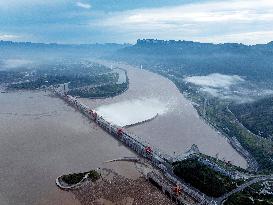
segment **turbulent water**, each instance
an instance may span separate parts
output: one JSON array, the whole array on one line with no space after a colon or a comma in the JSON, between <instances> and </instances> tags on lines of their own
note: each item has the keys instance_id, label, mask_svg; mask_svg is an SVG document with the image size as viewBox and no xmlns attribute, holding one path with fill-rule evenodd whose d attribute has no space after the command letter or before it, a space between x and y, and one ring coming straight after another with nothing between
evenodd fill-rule
<instances>
[{"instance_id":1,"label":"turbulent water","mask_svg":"<svg viewBox=\"0 0 273 205\"><path fill-rule=\"evenodd\" d=\"M167 105L163 103L156 99L151 98L137 99L138 98L130 100L125 101L121 101L121 102L108 105L103 105L99 107L96 109L97 113L104 117L106 120L112 123L123 127L127 125L130 125L147 120L147 119L151 119L158 115L163 115L166 111L167 113Z\"/></svg>"},{"instance_id":2,"label":"turbulent water","mask_svg":"<svg viewBox=\"0 0 273 205\"><path fill-rule=\"evenodd\" d=\"M194 108L190 101L185 98L171 81L157 74L135 68L131 66L122 64L113 64L127 70L130 84L128 90L123 94L113 98L92 100L86 99L81 99L84 103L97 110L107 119L116 124L123 125L133 122L142 121L149 118L159 112L158 117L151 121L140 125L128 128L127 130L139 136L152 145L158 147L166 153L175 155L183 153L189 149L192 144L197 144L201 152L214 156L218 155L220 159L224 159L245 168L247 165L245 159L236 152L228 142L226 138L221 135L198 116L197 112ZM107 66L111 63L104 62Z\"/></svg>"},{"instance_id":3,"label":"turbulent water","mask_svg":"<svg viewBox=\"0 0 273 205\"><path fill-rule=\"evenodd\" d=\"M54 97L50 97L49 93L39 92L17 92L13 93L0 93L0 182L0 205L40 205L79 205L68 192L61 191L55 186L55 178L64 173L84 171L104 166L103 161L126 156L133 156L135 155L103 131L93 123L91 123L77 111L67 105L59 99Z\"/></svg>"}]
</instances>

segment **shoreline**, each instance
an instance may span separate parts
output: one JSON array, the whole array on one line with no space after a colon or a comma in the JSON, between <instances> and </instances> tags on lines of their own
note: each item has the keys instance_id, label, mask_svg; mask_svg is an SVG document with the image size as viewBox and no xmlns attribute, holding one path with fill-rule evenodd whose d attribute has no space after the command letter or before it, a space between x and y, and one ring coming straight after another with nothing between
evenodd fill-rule
<instances>
[{"instance_id":1,"label":"shoreline","mask_svg":"<svg viewBox=\"0 0 273 205\"><path fill-rule=\"evenodd\" d=\"M200 105L191 100L191 98L187 95L183 94L183 93L178 87L171 77L167 75L165 75L159 72L155 72L151 70L147 70L147 71L155 73L166 78L172 82L180 93L182 95L190 102L198 114L198 115L201 121L202 120L209 126L217 132L220 133L221 137L222 137L227 140L227 141L232 147L240 156L244 158L247 163L247 168L245 168L246 170L253 171L255 172L257 169L257 165L258 167L256 160L248 151L244 149L236 138L237 142L231 137L226 134L220 129L219 129L205 118L203 116L198 110L198 109L195 107ZM254 159L255 163L254 161L255 166L251 167L252 162ZM237 141L239 144L238 146ZM185 93L189 94L186 92L185 92ZM249 154L244 154L247 153Z\"/></svg>"},{"instance_id":2,"label":"shoreline","mask_svg":"<svg viewBox=\"0 0 273 205\"><path fill-rule=\"evenodd\" d=\"M213 129L217 132L219 132L223 138L225 138L227 141L233 148L236 152L246 160L247 164L247 168L245 168L246 170L256 172L257 168L258 165L252 166L250 165L253 164L253 160L255 165L256 164L258 163L256 161L247 150L242 147L240 143L237 139L238 138L231 137L226 134L221 130L219 129L205 118L200 114L199 113L197 109L195 108L196 109L201 120L202 120L207 124ZM188 99L190 100L191 99L187 98Z\"/></svg>"},{"instance_id":3,"label":"shoreline","mask_svg":"<svg viewBox=\"0 0 273 205\"><path fill-rule=\"evenodd\" d=\"M174 205L175 203L164 195L164 194L148 181L147 177L141 176L136 179L131 179L123 176L116 172L117 171L107 169L100 180L94 183L88 181L80 187L76 189L69 190L69 192L72 192L76 198L80 201L82 205L91 205L95 204L116 205L118 204L121 205L144 204L151 205L157 204L162 205Z\"/></svg>"}]
</instances>

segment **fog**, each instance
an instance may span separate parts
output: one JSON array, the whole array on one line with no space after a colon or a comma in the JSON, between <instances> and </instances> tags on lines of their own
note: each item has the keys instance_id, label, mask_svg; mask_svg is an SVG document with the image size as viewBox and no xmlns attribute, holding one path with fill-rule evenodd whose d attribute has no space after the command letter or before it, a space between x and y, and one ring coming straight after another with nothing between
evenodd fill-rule
<instances>
[{"instance_id":1,"label":"fog","mask_svg":"<svg viewBox=\"0 0 273 205\"><path fill-rule=\"evenodd\" d=\"M0 69L13 69L18 68L20 67L29 65L33 63L32 61L24 59L7 59L2 61Z\"/></svg>"},{"instance_id":2,"label":"fog","mask_svg":"<svg viewBox=\"0 0 273 205\"><path fill-rule=\"evenodd\" d=\"M219 88L223 88L227 89L231 86L238 83L246 81L243 78L237 75L226 75L218 73L214 73L204 76L195 76L187 77L184 79L185 81L199 86L206 87Z\"/></svg>"}]
</instances>

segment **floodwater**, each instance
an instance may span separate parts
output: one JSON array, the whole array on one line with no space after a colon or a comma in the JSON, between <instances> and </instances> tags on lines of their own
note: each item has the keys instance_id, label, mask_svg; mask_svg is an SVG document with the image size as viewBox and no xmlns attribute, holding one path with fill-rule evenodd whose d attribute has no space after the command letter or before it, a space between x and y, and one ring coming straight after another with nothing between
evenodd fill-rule
<instances>
[{"instance_id":1,"label":"floodwater","mask_svg":"<svg viewBox=\"0 0 273 205\"><path fill-rule=\"evenodd\" d=\"M0 201L0 205L79 205L79 202L74 199L74 195L58 189L55 184L55 179L60 175L65 173L87 171L99 167L108 167L102 162L109 160L126 156L135 156L132 152L122 145L117 141L94 124L90 122L77 111L67 105L61 100L57 98L49 96L49 93L41 92L16 92L12 93L0 93ZM131 171L127 168L126 173Z\"/></svg>"},{"instance_id":2,"label":"floodwater","mask_svg":"<svg viewBox=\"0 0 273 205\"><path fill-rule=\"evenodd\" d=\"M228 143L227 139L200 118L190 101L185 98L171 81L157 74L148 71L135 68L126 64L109 62L101 62L108 66L113 65L127 70L130 84L128 90L124 93L118 96L112 98L91 100L89 99L81 99L85 104L98 111L110 121L116 124L131 124L131 122L141 121L145 118L149 118L151 116L146 112L159 113L158 117L151 121L135 126L127 128L127 131L131 132L146 141L152 146L156 146L166 153L173 155L178 155L185 152L194 144L198 145L200 151L211 156L216 156L241 167L246 168L247 164L246 160ZM145 107L147 100L151 102L157 102L148 106L152 108ZM164 106L164 112L161 111ZM137 103L131 103L137 101ZM159 104L162 106L157 106Z\"/></svg>"}]
</instances>

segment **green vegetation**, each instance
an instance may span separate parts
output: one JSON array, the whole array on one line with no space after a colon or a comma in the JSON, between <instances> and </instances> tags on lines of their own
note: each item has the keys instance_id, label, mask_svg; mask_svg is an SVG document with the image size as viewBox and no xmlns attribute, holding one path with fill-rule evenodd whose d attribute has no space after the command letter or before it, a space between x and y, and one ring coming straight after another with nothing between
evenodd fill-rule
<instances>
[{"instance_id":1,"label":"green vegetation","mask_svg":"<svg viewBox=\"0 0 273 205\"><path fill-rule=\"evenodd\" d=\"M92 170L90 172L89 170L88 177L90 179L92 179L90 180L94 182L97 181L99 179L100 179L101 176L100 173L96 172L98 171Z\"/></svg>"},{"instance_id":2,"label":"green vegetation","mask_svg":"<svg viewBox=\"0 0 273 205\"><path fill-rule=\"evenodd\" d=\"M119 84L119 74L115 72L108 67L98 64L86 61L73 62L69 60L65 60L66 61L48 63L39 65L39 68L33 68L28 70L24 69L21 71L0 71L0 83L8 83L8 89L15 89L28 90L39 89L45 87L53 86L57 86L61 84L68 83L69 90L68 94L70 95L89 98L99 98L112 97L117 95L125 91L128 87L129 82L127 77L126 82Z\"/></svg>"},{"instance_id":3,"label":"green vegetation","mask_svg":"<svg viewBox=\"0 0 273 205\"><path fill-rule=\"evenodd\" d=\"M235 137L246 150L248 150L257 161L259 165L258 170L262 173L271 173L273 170L273 141L269 139L258 137L249 131L243 126L241 124L233 113L228 109L230 102L209 96L199 92L197 88L188 85L184 83L182 79L172 79L181 92L186 92L186 96L192 101L196 103L195 107L200 115L213 126L229 137ZM205 100L206 98L206 110L203 114L203 109Z\"/></svg>"},{"instance_id":4,"label":"green vegetation","mask_svg":"<svg viewBox=\"0 0 273 205\"><path fill-rule=\"evenodd\" d=\"M114 83L110 84L99 86L88 88L74 89L69 91L68 94L74 96L78 96L86 98L97 98L112 97L117 95L125 91L128 87L128 83L116 84L112 84Z\"/></svg>"},{"instance_id":5,"label":"green vegetation","mask_svg":"<svg viewBox=\"0 0 273 205\"><path fill-rule=\"evenodd\" d=\"M66 59L59 62L60 61L55 61L39 65L39 68L35 69L35 75L40 76L48 75L51 76L97 76L102 74L111 72L111 68L99 64L88 61L74 60L70 60Z\"/></svg>"},{"instance_id":6,"label":"green vegetation","mask_svg":"<svg viewBox=\"0 0 273 205\"><path fill-rule=\"evenodd\" d=\"M74 174L63 175L61 179L66 183L70 185L73 185L78 183L84 178L85 174L86 173L72 173Z\"/></svg>"},{"instance_id":7,"label":"green vegetation","mask_svg":"<svg viewBox=\"0 0 273 205\"><path fill-rule=\"evenodd\" d=\"M263 91L273 88L273 73L272 42L265 45L247 46L240 44L218 44L202 43L186 41L164 41L152 39L147 40L138 40L137 44L120 50L116 56L116 58L138 66L141 65L145 68L165 76L173 81L181 92L185 94L191 101L195 103L195 107L201 116L230 139L235 137L246 150L255 158L259 165L259 171L268 173L273 171L273 146L272 133L273 124L272 119L272 104L270 99L263 103L250 105L244 105L234 108L238 114L237 119L227 108L233 103L227 98L218 98L201 91L199 87L186 83L183 81L186 76L201 76L215 73L244 76L245 82L244 87L240 90L228 90L233 93L244 93L244 97L253 97L251 93L255 90L259 94L263 95ZM249 130L264 137L258 137L250 132L239 123L238 118ZM202 113L205 106L206 112ZM256 167L252 166L254 171ZM245 93L246 89L249 93ZM206 102L204 107L205 98Z\"/></svg>"},{"instance_id":8,"label":"green vegetation","mask_svg":"<svg viewBox=\"0 0 273 205\"><path fill-rule=\"evenodd\" d=\"M88 178L92 181L94 182L98 180L101 176L97 171L93 170L90 170L92 171L81 173L72 173L74 174L63 175L61 179L66 183L70 185L73 185L78 183L82 181L86 174L88 174Z\"/></svg>"},{"instance_id":9,"label":"green vegetation","mask_svg":"<svg viewBox=\"0 0 273 205\"><path fill-rule=\"evenodd\" d=\"M265 45L248 46L241 44L232 43L220 44L203 43L187 41L162 41L153 39L155 40L138 40L137 44L120 50L116 55L117 59L126 61L138 65L142 64L144 68L152 69L157 71L161 69L170 73L177 77L185 75L205 75L213 73L218 73L230 75L235 75L245 76L253 81L268 82L272 83L273 75L273 60L272 56L273 50L273 42Z\"/></svg>"},{"instance_id":10,"label":"green vegetation","mask_svg":"<svg viewBox=\"0 0 273 205\"><path fill-rule=\"evenodd\" d=\"M108 73L110 74L106 74L95 76L90 76L70 75L72 76L67 75L61 76L63 75L53 76L47 75L31 81L18 83L14 84L10 84L9 87L11 89L38 89L42 87L43 86L48 86L61 84L70 82L69 83L70 90L71 89L73 89L81 87L86 86L101 84L107 82L114 82L117 80L117 76L113 73Z\"/></svg>"},{"instance_id":11,"label":"green vegetation","mask_svg":"<svg viewBox=\"0 0 273 205\"><path fill-rule=\"evenodd\" d=\"M240 192L233 195L229 197L227 201L223 204L226 205L272 205L273 203L273 199L272 195L265 194L261 194L260 191L262 186L261 183L259 183L254 185L253 185Z\"/></svg>"},{"instance_id":12,"label":"green vegetation","mask_svg":"<svg viewBox=\"0 0 273 205\"><path fill-rule=\"evenodd\" d=\"M273 154L273 142L270 140L259 137L259 138L250 132L237 121L233 114L229 112L226 105L220 104L222 103L215 100L207 106L206 115L206 119L212 124L222 131L228 135L226 136L235 137L239 141L244 148L250 152L257 161L259 165L259 170L267 173L273 171L273 164L272 160Z\"/></svg>"},{"instance_id":13,"label":"green vegetation","mask_svg":"<svg viewBox=\"0 0 273 205\"><path fill-rule=\"evenodd\" d=\"M253 103L237 104L230 106L231 111L232 111L243 125L252 132L262 137L267 138L273 139L273 97L269 97L267 98L261 99Z\"/></svg>"},{"instance_id":14,"label":"green vegetation","mask_svg":"<svg viewBox=\"0 0 273 205\"><path fill-rule=\"evenodd\" d=\"M202 159L207 159L212 162L213 162L224 169L228 171L238 171L242 173L249 174L251 173L246 170L240 167L234 165L230 163L227 163L223 161L213 157L206 155L202 153L198 153L199 157L204 158Z\"/></svg>"},{"instance_id":15,"label":"green vegetation","mask_svg":"<svg viewBox=\"0 0 273 205\"><path fill-rule=\"evenodd\" d=\"M180 162L176 162L174 165L174 173L183 180L207 195L210 196L214 197L218 197L232 190L237 187L236 183L239 183L239 181L235 181L213 170L209 167L205 165L200 163L197 159L193 158L192 159L188 159Z\"/></svg>"},{"instance_id":16,"label":"green vegetation","mask_svg":"<svg viewBox=\"0 0 273 205\"><path fill-rule=\"evenodd\" d=\"M20 72L12 71L1 71L0 69L0 84L3 83L17 82L18 81L24 77L24 74Z\"/></svg>"}]
</instances>

